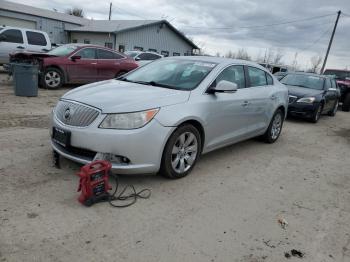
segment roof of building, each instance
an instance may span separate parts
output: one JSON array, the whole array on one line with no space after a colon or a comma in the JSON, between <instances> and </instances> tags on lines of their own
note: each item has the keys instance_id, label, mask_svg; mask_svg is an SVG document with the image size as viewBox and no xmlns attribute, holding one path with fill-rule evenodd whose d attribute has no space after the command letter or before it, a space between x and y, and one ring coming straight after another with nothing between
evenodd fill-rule
<instances>
[{"instance_id":1,"label":"roof of building","mask_svg":"<svg viewBox=\"0 0 350 262\"><path fill-rule=\"evenodd\" d=\"M139 29L147 26L160 24L159 25L165 24L173 31L185 41L195 49L199 49L200 48L196 45L182 33L173 26L166 20L90 20L88 23L82 26L71 27L67 27L65 30L75 32L93 32L114 33L118 33L131 30Z\"/></svg>"},{"instance_id":2,"label":"roof of building","mask_svg":"<svg viewBox=\"0 0 350 262\"><path fill-rule=\"evenodd\" d=\"M71 23L79 25L81 25L85 24L90 21L90 20L83 18L78 17L60 12L53 11L45 9L38 8L30 6L12 2L1 0L0 1L0 10L4 10L22 13L36 16L40 17L44 17L52 19Z\"/></svg>"}]
</instances>

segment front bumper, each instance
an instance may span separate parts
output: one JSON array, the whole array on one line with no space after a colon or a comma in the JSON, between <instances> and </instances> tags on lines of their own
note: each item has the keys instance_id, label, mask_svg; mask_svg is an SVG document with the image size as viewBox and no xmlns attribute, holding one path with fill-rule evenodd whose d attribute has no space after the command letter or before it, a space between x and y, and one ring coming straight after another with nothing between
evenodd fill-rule
<instances>
[{"instance_id":1,"label":"front bumper","mask_svg":"<svg viewBox=\"0 0 350 262\"><path fill-rule=\"evenodd\" d=\"M61 129L71 132L70 146L64 147L51 140L52 148L61 155L66 158L78 163L85 164L90 163L94 158L97 153L104 153L127 158L129 161L125 163L118 161L115 162L111 161L113 171L120 174L136 174L157 173L160 167L163 150L167 140L176 127L164 127L155 119L142 128L130 130L125 130L105 129L97 128L106 115L101 113L90 126L82 128L64 125L53 116L52 125Z\"/></svg>"},{"instance_id":2,"label":"front bumper","mask_svg":"<svg viewBox=\"0 0 350 262\"><path fill-rule=\"evenodd\" d=\"M293 103L288 105L288 115L301 117L306 118L312 118L314 115L319 103L315 103L311 104L299 103L295 102Z\"/></svg>"}]
</instances>

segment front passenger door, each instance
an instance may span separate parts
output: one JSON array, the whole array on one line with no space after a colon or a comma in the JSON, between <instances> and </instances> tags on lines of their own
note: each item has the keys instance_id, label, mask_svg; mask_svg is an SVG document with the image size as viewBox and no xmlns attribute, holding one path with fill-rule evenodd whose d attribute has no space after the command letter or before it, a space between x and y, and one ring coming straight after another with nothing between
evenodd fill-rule
<instances>
[{"instance_id":1,"label":"front passenger door","mask_svg":"<svg viewBox=\"0 0 350 262\"><path fill-rule=\"evenodd\" d=\"M0 64L3 63L8 63L9 61L9 54L10 54L17 51L23 51L26 49L26 45L23 38L22 31L17 29L6 29L8 30L3 30L1 34L0 35L1 40L0 41Z\"/></svg>"},{"instance_id":2,"label":"front passenger door","mask_svg":"<svg viewBox=\"0 0 350 262\"><path fill-rule=\"evenodd\" d=\"M84 83L93 82L97 81L98 77L97 72L97 65L96 48L91 48L90 47L81 49L68 58L67 65L67 69L69 81L73 83ZM72 60L71 57L74 56L80 56L80 59Z\"/></svg>"}]
</instances>

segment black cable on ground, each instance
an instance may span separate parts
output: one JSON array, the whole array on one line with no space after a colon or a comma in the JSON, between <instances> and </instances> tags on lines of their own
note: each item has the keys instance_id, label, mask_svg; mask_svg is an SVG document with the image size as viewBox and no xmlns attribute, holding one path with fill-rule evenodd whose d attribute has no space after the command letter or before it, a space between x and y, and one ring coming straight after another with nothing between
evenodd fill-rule
<instances>
[{"instance_id":1,"label":"black cable on ground","mask_svg":"<svg viewBox=\"0 0 350 262\"><path fill-rule=\"evenodd\" d=\"M114 207L121 208L128 207L136 203L137 199L141 198L142 199L148 199L151 195L151 190L146 188L138 192L136 190L134 186L133 185L129 185L125 186L123 190L119 193L117 194L119 183L118 176L113 174L109 175L115 179L116 184L114 192L110 195L109 201L108 201L110 205ZM112 202L116 201L124 201L129 199L133 199L132 201L126 204L121 204L119 205ZM128 188L131 188L133 193L126 195L124 195L124 194Z\"/></svg>"}]
</instances>

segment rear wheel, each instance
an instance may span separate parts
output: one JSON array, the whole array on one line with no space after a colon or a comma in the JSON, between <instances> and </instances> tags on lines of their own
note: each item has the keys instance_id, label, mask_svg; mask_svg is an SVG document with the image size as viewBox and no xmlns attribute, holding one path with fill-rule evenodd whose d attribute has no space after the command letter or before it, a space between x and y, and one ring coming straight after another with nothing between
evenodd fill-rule
<instances>
[{"instance_id":1,"label":"rear wheel","mask_svg":"<svg viewBox=\"0 0 350 262\"><path fill-rule=\"evenodd\" d=\"M330 111L328 113L329 116L335 116L338 108L339 102L338 98L335 102L333 109Z\"/></svg>"},{"instance_id":2,"label":"rear wheel","mask_svg":"<svg viewBox=\"0 0 350 262\"><path fill-rule=\"evenodd\" d=\"M342 111L349 112L350 110L350 92L346 94L342 105Z\"/></svg>"},{"instance_id":3,"label":"rear wheel","mask_svg":"<svg viewBox=\"0 0 350 262\"><path fill-rule=\"evenodd\" d=\"M59 69L51 67L45 69L42 79L41 83L44 88L51 89L57 89L61 87L64 81L63 74Z\"/></svg>"},{"instance_id":4,"label":"rear wheel","mask_svg":"<svg viewBox=\"0 0 350 262\"><path fill-rule=\"evenodd\" d=\"M282 110L280 109L278 109L273 116L271 121L267 130L263 136L264 141L268 143L273 143L279 138L282 128L284 119L284 115Z\"/></svg>"},{"instance_id":5,"label":"rear wheel","mask_svg":"<svg viewBox=\"0 0 350 262\"><path fill-rule=\"evenodd\" d=\"M311 122L316 123L317 123L322 113L323 108L323 104L321 102L316 109L313 116L312 115Z\"/></svg>"},{"instance_id":6,"label":"rear wheel","mask_svg":"<svg viewBox=\"0 0 350 262\"><path fill-rule=\"evenodd\" d=\"M168 141L164 149L160 171L160 174L166 177L174 179L184 177L189 174L195 165L199 157L201 150L201 140L199 131L195 127L191 125L187 124L179 127L171 136Z\"/></svg>"}]
</instances>

